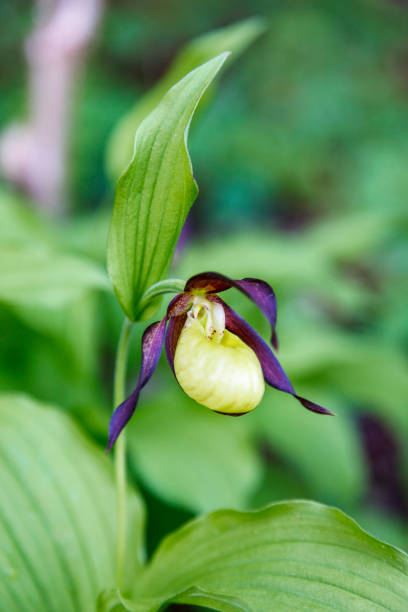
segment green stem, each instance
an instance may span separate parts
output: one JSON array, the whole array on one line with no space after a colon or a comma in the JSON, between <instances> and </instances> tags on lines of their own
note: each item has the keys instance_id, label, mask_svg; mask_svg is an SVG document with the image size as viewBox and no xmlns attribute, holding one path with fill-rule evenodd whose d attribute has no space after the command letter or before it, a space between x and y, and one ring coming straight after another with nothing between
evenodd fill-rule
<instances>
[{"instance_id":1,"label":"green stem","mask_svg":"<svg viewBox=\"0 0 408 612\"><path fill-rule=\"evenodd\" d=\"M141 298L138 305L137 316L137 320L141 320L145 309L149 306L152 301L164 294L169 293L179 293L183 291L185 286L185 281L178 279L166 279L156 283L147 289Z\"/></svg>"},{"instance_id":2,"label":"green stem","mask_svg":"<svg viewBox=\"0 0 408 612\"><path fill-rule=\"evenodd\" d=\"M126 494L127 485L126 480L126 432L123 430L115 445L115 469L117 496L117 538L116 561L116 573L117 587L121 590L123 581L126 551L127 529ZM114 409L125 400L125 389L127 360L130 334L132 327L132 323L127 319L125 319L123 325L117 349L115 366L113 398Z\"/></svg>"}]
</instances>

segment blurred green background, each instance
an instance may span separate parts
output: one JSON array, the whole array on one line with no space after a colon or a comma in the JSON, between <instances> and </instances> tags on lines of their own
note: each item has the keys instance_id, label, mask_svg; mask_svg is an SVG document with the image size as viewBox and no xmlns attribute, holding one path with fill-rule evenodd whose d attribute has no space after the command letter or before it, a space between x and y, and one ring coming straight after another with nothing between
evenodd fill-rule
<instances>
[{"instance_id":1,"label":"blurred green background","mask_svg":"<svg viewBox=\"0 0 408 612\"><path fill-rule=\"evenodd\" d=\"M216 270L234 277L257 276L271 283L278 297L279 358L298 392L337 412L336 418L326 418L306 412L291 398L269 388L256 412L237 420L215 414L189 400L179 389L163 357L132 421L129 438L132 479L141 487L148 504L148 542L150 550L165 533L197 513L222 507L257 508L276 499L308 498L338 506L376 536L407 550L408 482L408 412L407 408L408 292L408 10L405 4L380 0L345 0L339 3L312 0L190 3L186 1L117 1L107 2L98 34L75 92L69 172L69 214L59 223L48 218L3 180L0 193L0 267L5 280L13 252L20 247L39 254L40 264L15 263L16 291L0 286L0 385L3 390L21 391L62 406L104 448L110 411L113 357L123 315L111 294L93 277L85 286L53 295L49 287L58 271L46 277L47 261L73 255L101 268L105 265L106 235L114 192L106 166L106 151L114 125L159 81L184 43L207 32L255 15L265 19L266 31L227 67L191 127L189 145L200 194L188 220L171 274L182 279L204 270ZM0 71L0 128L27 113L27 71L22 48L33 19L30 3L1 3ZM247 299L231 291L224 297L265 336L268 332L261 315ZM129 387L137 377L142 326L138 324L132 344Z\"/></svg>"}]
</instances>

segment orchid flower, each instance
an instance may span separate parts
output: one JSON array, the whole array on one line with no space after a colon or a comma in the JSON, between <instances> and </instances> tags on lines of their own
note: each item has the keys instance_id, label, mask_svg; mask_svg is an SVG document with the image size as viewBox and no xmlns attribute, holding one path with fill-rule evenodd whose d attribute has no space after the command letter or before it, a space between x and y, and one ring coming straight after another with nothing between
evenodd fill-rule
<instances>
[{"instance_id":1,"label":"orchid flower","mask_svg":"<svg viewBox=\"0 0 408 612\"><path fill-rule=\"evenodd\" d=\"M191 277L186 283L183 291L170 301L165 318L148 326L142 337L142 363L137 385L129 397L117 407L110 422L107 451L111 449L117 438L135 411L141 390L150 379L156 367L165 341L167 359L172 370L181 387L192 399L216 412L233 416L240 416L253 410L260 402L264 393L264 383L293 396L307 409L320 414L334 414L325 408L298 395L271 349L255 330L217 295L230 288L236 288L250 298L261 310L271 326L271 345L277 349L276 320L277 312L276 297L270 285L260 279L248 278L234 280L215 272L207 272Z\"/></svg>"}]
</instances>

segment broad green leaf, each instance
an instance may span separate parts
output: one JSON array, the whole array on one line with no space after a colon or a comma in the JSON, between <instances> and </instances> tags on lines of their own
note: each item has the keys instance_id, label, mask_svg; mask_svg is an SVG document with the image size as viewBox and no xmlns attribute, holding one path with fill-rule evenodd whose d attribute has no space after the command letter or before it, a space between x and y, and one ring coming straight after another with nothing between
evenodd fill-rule
<instances>
[{"instance_id":1,"label":"broad green leaf","mask_svg":"<svg viewBox=\"0 0 408 612\"><path fill-rule=\"evenodd\" d=\"M250 19L210 32L191 41L182 49L163 78L145 95L139 100L131 111L122 118L114 130L108 143L106 161L107 172L113 181L117 180L128 164L133 154L135 133L141 122L154 108L169 88L179 81L186 74L217 55L227 50L233 54L232 59L234 59L248 47L265 29L263 21L259 18L250 18Z\"/></svg>"},{"instance_id":2,"label":"broad green leaf","mask_svg":"<svg viewBox=\"0 0 408 612\"><path fill-rule=\"evenodd\" d=\"M164 277L170 263L176 243L188 212L198 193L198 189L192 174L192 167L186 144L189 125L200 98L215 77L229 54L223 53L191 72L169 90L155 110L143 121L136 133L134 156L129 166L118 182L109 234L107 256L109 273L117 298L129 319L136 320L138 303L145 290Z\"/></svg>"},{"instance_id":3,"label":"broad green leaf","mask_svg":"<svg viewBox=\"0 0 408 612\"><path fill-rule=\"evenodd\" d=\"M123 602L129 610L136 612L154 612L170 601L192 603L193 595L197 593L197 602L221 611L284 612L318 612L338 610L345 612L406 612L408 597L408 558L403 552L373 538L339 510L311 502L296 501L276 504L258 512L246 513L224 510L203 517L189 523L165 539L149 564L136 582L130 603Z\"/></svg>"},{"instance_id":4,"label":"broad green leaf","mask_svg":"<svg viewBox=\"0 0 408 612\"><path fill-rule=\"evenodd\" d=\"M132 420L129 437L129 448L133 464L145 486L170 503L197 512L209 511L223 507L247 508L250 497L259 486L263 475L261 462L249 440L249 434L241 421L215 414L196 404L179 389L172 393L164 393L154 399L143 399Z\"/></svg>"},{"instance_id":5,"label":"broad green leaf","mask_svg":"<svg viewBox=\"0 0 408 612\"><path fill-rule=\"evenodd\" d=\"M0 301L15 305L23 305L56 308L73 301L91 289L109 289L109 284L106 275L101 267L85 259L63 254L38 245L1 244L0 249Z\"/></svg>"},{"instance_id":6,"label":"broad green leaf","mask_svg":"<svg viewBox=\"0 0 408 612\"><path fill-rule=\"evenodd\" d=\"M94 609L97 596L102 589L114 586L114 572L116 541L116 501L114 481L110 461L80 431L66 416L54 409L38 403L26 396L2 394L0 398L0 425L2 433L0 447L0 479L2 490L0 501L0 608L9 612L60 612L88 612ZM133 562L129 562L129 570L133 573L142 560L142 544L143 510L139 498L131 492L129 503L130 520L129 539Z\"/></svg>"}]
</instances>

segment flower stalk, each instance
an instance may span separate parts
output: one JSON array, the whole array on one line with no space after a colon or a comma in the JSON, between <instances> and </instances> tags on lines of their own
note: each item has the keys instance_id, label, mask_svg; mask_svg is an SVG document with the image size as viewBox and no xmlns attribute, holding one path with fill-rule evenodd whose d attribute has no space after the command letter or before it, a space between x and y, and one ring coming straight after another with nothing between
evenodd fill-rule
<instances>
[{"instance_id":1,"label":"flower stalk","mask_svg":"<svg viewBox=\"0 0 408 612\"><path fill-rule=\"evenodd\" d=\"M125 564L127 532L127 511L126 504L127 486L126 463L126 436L122 435L115 448L115 456L114 460L117 497L117 532L116 555L116 582L118 589L122 589ZM126 318L125 318L118 344L115 363L113 398L113 406L114 408L125 399L125 390L127 363L130 336L132 328L132 323Z\"/></svg>"}]
</instances>

